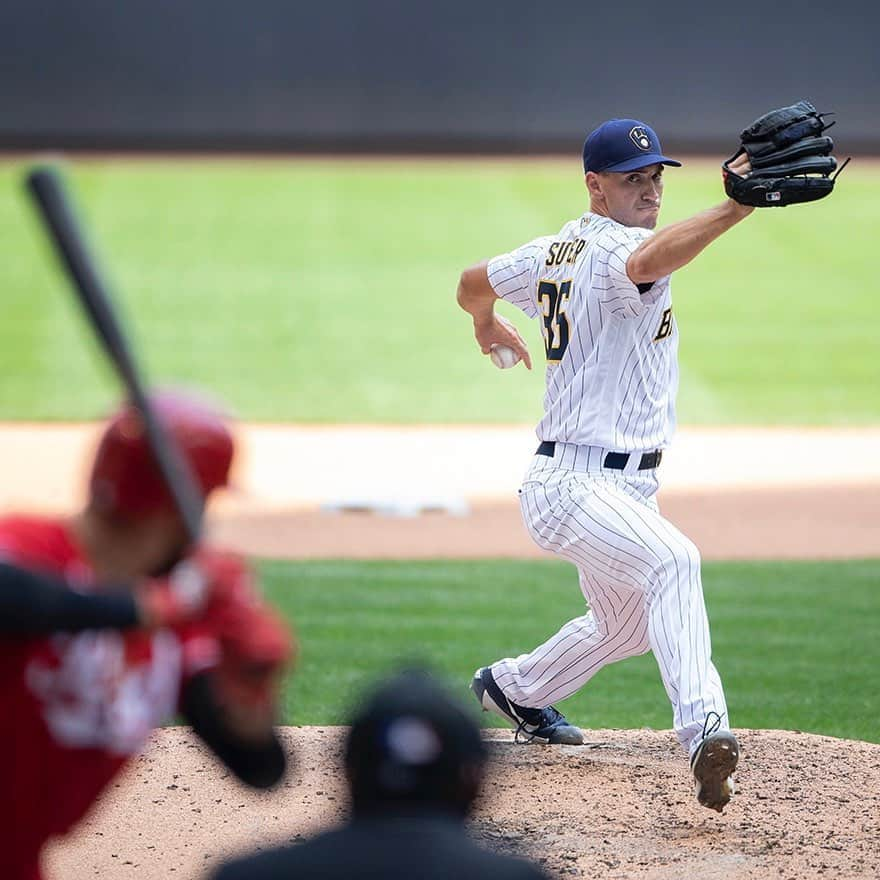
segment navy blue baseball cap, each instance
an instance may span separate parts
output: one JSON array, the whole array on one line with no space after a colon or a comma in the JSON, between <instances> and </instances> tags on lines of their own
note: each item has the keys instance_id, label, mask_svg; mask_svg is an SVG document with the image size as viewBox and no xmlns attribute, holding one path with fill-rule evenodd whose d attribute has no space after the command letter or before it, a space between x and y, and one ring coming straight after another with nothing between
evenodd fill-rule
<instances>
[{"instance_id":1,"label":"navy blue baseball cap","mask_svg":"<svg viewBox=\"0 0 880 880\"><path fill-rule=\"evenodd\" d=\"M588 135L583 150L584 170L596 172L606 171L615 172L626 172L654 164L661 164L679 167L681 163L663 155L659 139L653 129L644 123L633 119L612 119L602 124Z\"/></svg>"}]
</instances>

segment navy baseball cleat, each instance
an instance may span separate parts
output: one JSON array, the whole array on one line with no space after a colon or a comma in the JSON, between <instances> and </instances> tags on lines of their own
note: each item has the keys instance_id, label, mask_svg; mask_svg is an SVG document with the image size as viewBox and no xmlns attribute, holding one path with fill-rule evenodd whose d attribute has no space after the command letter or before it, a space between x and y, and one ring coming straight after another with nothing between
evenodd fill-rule
<instances>
[{"instance_id":1,"label":"navy baseball cleat","mask_svg":"<svg viewBox=\"0 0 880 880\"><path fill-rule=\"evenodd\" d=\"M508 700L494 680L490 668L484 667L475 671L471 688L484 711L491 711L513 724L516 729L516 742L536 742L550 744L582 745L584 741L583 735L580 729L570 724L562 714L552 706L541 709L520 706Z\"/></svg>"},{"instance_id":2,"label":"navy baseball cleat","mask_svg":"<svg viewBox=\"0 0 880 880\"><path fill-rule=\"evenodd\" d=\"M708 808L721 812L735 793L735 785L732 775L736 768L739 756L739 746L735 736L729 731L720 729L721 719L716 713L710 713L706 720L703 736L690 761L699 803ZM709 720L714 714L716 720L710 725Z\"/></svg>"}]
</instances>

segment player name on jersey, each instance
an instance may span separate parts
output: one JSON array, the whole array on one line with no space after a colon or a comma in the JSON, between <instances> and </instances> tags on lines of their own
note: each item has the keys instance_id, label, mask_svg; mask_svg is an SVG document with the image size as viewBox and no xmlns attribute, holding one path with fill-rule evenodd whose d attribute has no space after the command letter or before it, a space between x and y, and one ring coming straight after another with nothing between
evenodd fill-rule
<instances>
[{"instance_id":1,"label":"player name on jersey","mask_svg":"<svg viewBox=\"0 0 880 880\"><path fill-rule=\"evenodd\" d=\"M548 255L544 266L559 266L564 264L573 265L586 246L586 241L582 239L574 241L555 241L551 243L548 249Z\"/></svg>"}]
</instances>

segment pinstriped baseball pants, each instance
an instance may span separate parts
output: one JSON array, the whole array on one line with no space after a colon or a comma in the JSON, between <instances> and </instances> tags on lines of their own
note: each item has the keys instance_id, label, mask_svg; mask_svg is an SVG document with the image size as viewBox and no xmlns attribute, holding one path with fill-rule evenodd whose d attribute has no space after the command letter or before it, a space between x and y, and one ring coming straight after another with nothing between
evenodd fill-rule
<instances>
[{"instance_id":1,"label":"pinstriped baseball pants","mask_svg":"<svg viewBox=\"0 0 880 880\"><path fill-rule=\"evenodd\" d=\"M572 562L577 567L581 589L589 606L588 613L565 624L559 632L529 653L498 661L490 667L497 683L511 701L525 706L544 707L575 693L604 666L624 658L653 651L673 710L673 726L682 745L688 750L700 735L708 712L718 712L725 728L729 727L722 684L711 658L710 633L701 584L699 552L693 543L660 514L654 497L659 485L654 471L614 470L603 468L604 449L557 443L554 457L536 455L520 491L521 508L527 528L538 545Z\"/></svg>"}]
</instances>

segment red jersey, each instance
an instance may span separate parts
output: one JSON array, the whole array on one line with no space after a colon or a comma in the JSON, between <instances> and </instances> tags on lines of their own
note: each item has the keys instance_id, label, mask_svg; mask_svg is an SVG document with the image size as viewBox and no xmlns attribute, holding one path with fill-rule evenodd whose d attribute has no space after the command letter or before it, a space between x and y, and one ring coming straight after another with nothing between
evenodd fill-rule
<instances>
[{"instance_id":1,"label":"red jersey","mask_svg":"<svg viewBox=\"0 0 880 880\"><path fill-rule=\"evenodd\" d=\"M0 682L5 714L0 730L0 753L12 762L0 775L0 876L5 880L39 880L39 850L50 836L67 832L85 813L126 762L141 750L153 728L175 715L185 678L215 663L219 652L216 641L195 627L153 630L96 630L0 640ZM10 517L0 519L0 559L37 571L60 575L84 593L94 589L92 570L64 524L54 519Z\"/></svg>"}]
</instances>

